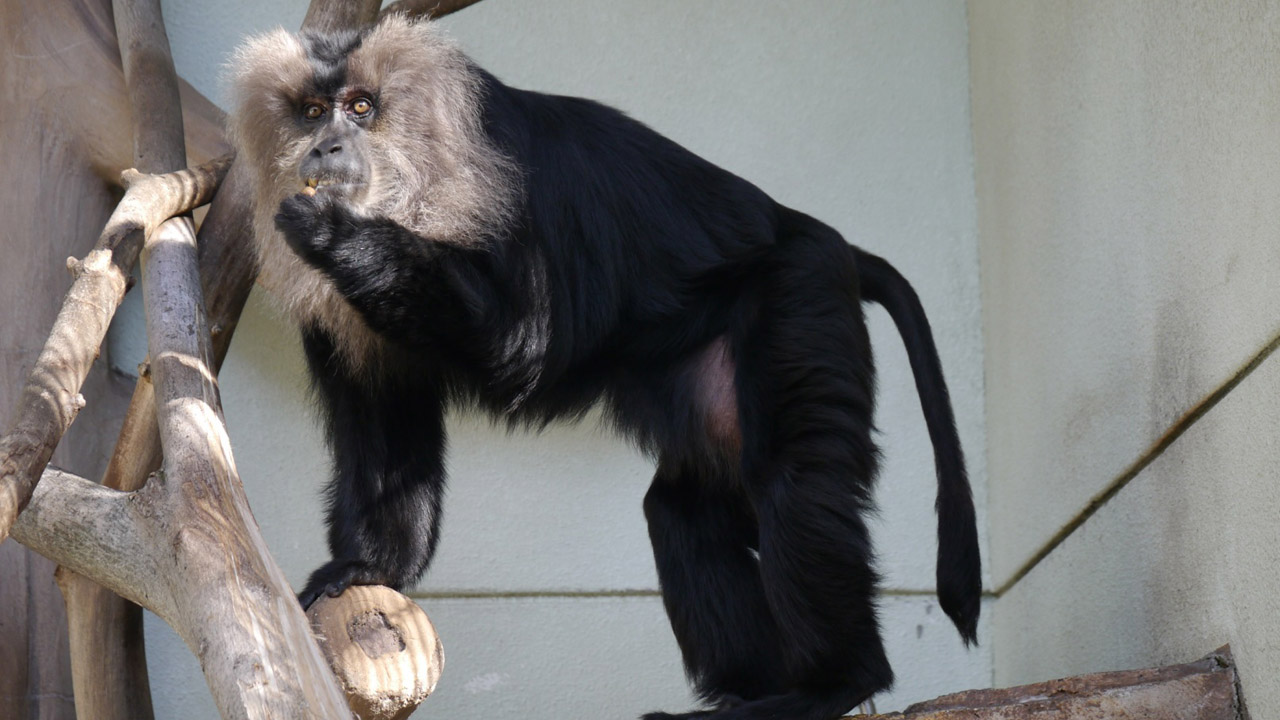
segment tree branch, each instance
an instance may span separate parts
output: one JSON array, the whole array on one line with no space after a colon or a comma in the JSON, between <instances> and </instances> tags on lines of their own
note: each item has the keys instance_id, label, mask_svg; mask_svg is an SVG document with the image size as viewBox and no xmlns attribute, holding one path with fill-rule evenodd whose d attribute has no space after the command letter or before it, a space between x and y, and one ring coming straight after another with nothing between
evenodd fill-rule
<instances>
[{"instance_id":1,"label":"tree branch","mask_svg":"<svg viewBox=\"0 0 1280 720\"><path fill-rule=\"evenodd\" d=\"M195 237L187 225L166 225L148 242L144 266L148 340L153 350L151 373L157 396L157 414L165 460L165 493L157 487L155 523L165 541L155 545L167 551L162 572L174 591L175 613L165 617L199 658L215 700L224 717L267 718L338 717L348 712L342 695L324 661L286 579L272 559L253 519L236 471L222 417L216 381L210 368L211 346L199 293Z\"/></svg>"},{"instance_id":2,"label":"tree branch","mask_svg":"<svg viewBox=\"0 0 1280 720\"><path fill-rule=\"evenodd\" d=\"M149 720L153 717L140 609L108 589L62 565L55 574L66 605L73 686L78 714L103 720ZM158 3L116 1L112 10L128 102L132 110L133 166L154 174L186 167L181 93ZM156 212L141 225L143 237L150 235L163 222L209 200L228 169L230 156L193 171L185 170L166 176L144 175L131 169L121 176L129 203ZM145 458L148 472L159 463L154 414L142 431L152 438L153 456ZM117 445L104 480L118 476L120 453ZM188 201L178 204L165 204L166 198ZM190 226L190 219L170 220ZM125 431L136 431L126 422ZM137 231L125 223L125 231Z\"/></svg>"},{"instance_id":3,"label":"tree branch","mask_svg":"<svg viewBox=\"0 0 1280 720\"><path fill-rule=\"evenodd\" d=\"M402 13L412 17L425 17L433 19L445 16L479 2L479 0L399 0L386 7L380 14L380 18L391 14Z\"/></svg>"},{"instance_id":4,"label":"tree branch","mask_svg":"<svg viewBox=\"0 0 1280 720\"><path fill-rule=\"evenodd\" d=\"M54 468L47 468L27 507L12 528L13 538L39 553L135 601L171 614L172 600L168 598L157 570L151 538L140 532L141 524L135 514L137 507L131 495L106 488L96 483Z\"/></svg>"},{"instance_id":5,"label":"tree branch","mask_svg":"<svg viewBox=\"0 0 1280 720\"><path fill-rule=\"evenodd\" d=\"M83 260L69 259L68 266L75 278L44 347L24 387L13 422L0 443L0 542L5 538L17 514L25 506L57 444L85 402L79 391L97 354L111 319L129 285L128 274L136 261L144 236L166 219L207 201L229 165L228 157L197 168L160 176L144 176L126 171L122 178L128 189L106 225L93 250Z\"/></svg>"},{"instance_id":6,"label":"tree branch","mask_svg":"<svg viewBox=\"0 0 1280 720\"><path fill-rule=\"evenodd\" d=\"M189 202L205 200L227 171L226 160L214 167L166 176L125 175L128 194L103 234L116 233L126 252L111 255L116 277L137 259L137 239L145 235L144 264L148 335L153 354L149 377L141 380L105 480L120 487L142 485L140 491L120 493L52 472L15 532L73 569L158 612L197 653L223 717L343 717L349 711L286 581L269 554L250 513L232 460L213 369L224 352L253 278L251 253L247 250L248 185L232 169L204 226L212 240L199 256L207 281L223 291L211 294L211 305L225 315L210 337L197 287L196 244L188 219L161 222L159 215L185 211ZM153 74L173 74L155 0L117 0L118 32L137 118L154 118L157 125L135 131L138 166L172 161L174 114L151 113L144 98L165 97L161 104L177 106L169 90L135 91L139 87L165 87ZM376 1L316 0L307 21L315 26L369 23L376 15ZM92 612L79 612L81 620L108 618L115 624L129 623L127 616L109 611L112 604L91 602ZM154 436L159 424L165 469L143 486L141 479L158 456ZM51 449L70 419L36 439ZM105 307L102 333L124 290L124 283ZM99 270L88 261L71 263L82 279ZM78 333L91 352L101 343L101 333ZM85 355L81 346L53 340L74 358ZM86 583L67 572L63 589ZM30 497L30 486L25 497L13 500L14 514ZM48 456L24 462L42 469ZM79 387L74 373L59 386ZM121 630L107 641L129 642ZM133 38L133 31L152 33L146 38ZM113 678L110 667L96 679ZM81 650L103 646L86 642Z\"/></svg>"}]
</instances>

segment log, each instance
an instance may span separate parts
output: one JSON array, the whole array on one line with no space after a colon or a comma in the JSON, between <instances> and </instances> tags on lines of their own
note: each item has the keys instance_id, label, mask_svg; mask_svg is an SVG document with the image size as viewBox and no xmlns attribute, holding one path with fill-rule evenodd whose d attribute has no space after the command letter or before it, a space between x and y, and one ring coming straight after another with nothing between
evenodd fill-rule
<instances>
[{"instance_id":1,"label":"log","mask_svg":"<svg viewBox=\"0 0 1280 720\"><path fill-rule=\"evenodd\" d=\"M139 235L165 243L159 252L174 254L170 273L182 263L190 233L189 221L177 220L152 233L157 221L148 218L144 221L110 222L99 249L109 249L110 266L75 260L70 265L79 278L97 279L92 302L83 304L99 311L87 333L76 327L79 343L68 342L65 332L45 345L62 354L42 366L70 369L53 382L30 383L37 391L58 401L50 413L47 408L18 414L18 421L38 420L37 432L11 432L8 437L21 443L6 455L14 467L0 481L0 536L27 500L51 452L81 403L81 398L69 391L83 382L85 359L101 340L98 325L105 333L105 324L119 303L120 281L132 264ZM95 717L144 717L150 715L138 612L69 572L61 578L68 601L76 610L77 657L84 682L77 681L77 695L84 695L83 714ZM124 65L135 80L129 81L136 117L145 120L135 125L135 148L145 149L133 159L138 165L150 170L181 166L181 142L175 145L173 128L181 124L175 109L179 106L157 4L150 2L118 2L116 10ZM221 360L253 279L252 263L246 250L247 200L233 170L232 181L223 187L205 225L212 242L202 244L201 268L217 270L203 273L204 287L213 289L210 305L221 315L212 329L217 358L197 357L209 379ZM154 415L147 413L155 396L152 385L144 378L139 383L111 463L104 478L107 487L139 488L146 474L158 461ZM173 596L162 587L158 588L151 572L128 575L129 586L111 584L113 588L155 609L192 643L184 629L191 631L189 616L179 625L164 609L183 615L182 604L190 599L180 592ZM345 3L328 0L312 4L307 23L315 27L344 27L371 21L377 3ZM206 408L194 420L175 414L174 424L181 429L185 419L189 436L178 441L184 450L192 450L190 432L204 424L203 436L225 434L217 407L216 386L209 382L202 389L202 394L189 394ZM284 645L291 646L286 659L296 660L301 667L285 669L300 671L307 691L303 696L323 706L326 694L321 687L328 678L314 675L307 648L299 646L289 627L275 628L285 635ZM231 489L232 496L240 488L225 447L203 448L218 480L227 480L216 487L220 490ZM219 703L225 713L260 713L265 706L241 708L255 700L251 693L245 697L233 697ZM232 501L231 529L248 521L246 533L251 545L255 530L246 506ZM60 537L93 546L72 528L90 526L90 513L77 516L76 522L62 525ZM224 662L220 673L205 667L216 699L229 683L225 677L235 671ZM42 548L54 557L75 558L74 548L52 549L50 536L28 532L29 537L42 537ZM82 557L73 560L77 567L98 564L88 570L101 579L112 576L101 567L104 555L90 559ZM166 535L169 528L156 526L154 515L128 518L128 523L139 524L148 532ZM90 157L90 164L99 172L114 165L111 152L100 152ZM130 497L143 498L142 507L161 507L172 499L167 496L139 493ZM220 648L203 643L193 647L207 664ZM32 517L57 517L48 512L48 503L59 504L58 493L46 497L45 511ZM201 203L207 198L207 184L177 188L200 193ZM126 532L119 528L103 537L118 539L140 530L135 526ZM131 203L153 212L164 206L155 201ZM130 567L130 557L115 556L116 570ZM131 176L125 179L141 186L152 182L155 178ZM148 334L176 328L172 320L163 322ZM104 283L94 275L105 268L107 293L100 290ZM174 375L189 374L191 367L173 368ZM263 554L264 569L269 572L274 564ZM65 478L60 488L74 488L74 482ZM164 211L166 215L187 209L174 207ZM110 527L125 520L114 514ZM105 496L93 495L93 501L101 504ZM307 713L306 702L293 704ZM83 312L71 313L80 321ZM138 197L131 187L129 199ZM207 103L197 96L195 104ZM92 690L80 693L82 685ZM191 453L200 456L199 447Z\"/></svg>"},{"instance_id":2,"label":"log","mask_svg":"<svg viewBox=\"0 0 1280 720\"><path fill-rule=\"evenodd\" d=\"M375 586L352 586L335 599L323 595L307 612L324 653L344 690L351 709L363 720L404 720L434 690L444 666L443 646L426 613L411 599L387 587Z\"/></svg>"},{"instance_id":3,"label":"log","mask_svg":"<svg viewBox=\"0 0 1280 720\"><path fill-rule=\"evenodd\" d=\"M105 588L69 571L58 577L72 619L72 651L77 702L89 716L103 720L151 717L140 609ZM248 240L249 201L243 190L247 184L233 180L222 187L202 226L199 237L199 267L213 343L212 371L216 374L226 354L239 317L251 289L256 271ZM129 491L140 489L148 475L160 466L161 454L153 384L145 377L138 380L103 480L104 486ZM368 22L375 8L371 1L361 3L315 2L310 11L314 22L335 24ZM184 84L180 103L184 110L210 108L216 120L213 134L221 144L221 112ZM171 71L172 63L166 56L161 63ZM167 45L159 49L167 55Z\"/></svg>"},{"instance_id":4,"label":"log","mask_svg":"<svg viewBox=\"0 0 1280 720\"><path fill-rule=\"evenodd\" d=\"M253 522L232 460L212 373L210 339L200 295L194 234L188 218L165 222L153 234L134 228L126 238L145 235L147 324L164 461L163 482L151 483L133 496L99 487L93 500L66 505L66 495L42 493L45 503L39 511L22 515L23 539L72 568L151 608L175 628L200 659L223 717L343 717L349 711L279 568L274 565ZM141 119L155 123L134 135L157 163L182 163L182 135L174 113L150 112L140 95L177 109L176 87L156 0L120 3L116 9L126 67L139 69L130 82ZM88 342L94 351L102 337L84 333L56 336L45 346L77 360ZM52 414L58 422L34 438L28 433L21 439L41 450L55 444L66 423L61 413L33 413L39 421ZM132 262L127 253L112 253L113 269L127 271ZM28 472L48 459L27 454L21 470ZM109 319L119 298L95 308ZM76 491L78 483L63 479L54 489ZM62 384L75 385L77 365ZM17 485L17 508L24 503L22 484ZM58 532L42 532L41 519Z\"/></svg>"},{"instance_id":5,"label":"log","mask_svg":"<svg viewBox=\"0 0 1280 720\"><path fill-rule=\"evenodd\" d=\"M200 660L215 701L223 718L283 718L344 717L350 712L282 573L272 560L251 516L233 461L221 414L216 383L209 368L210 341L199 296L194 235L185 223L165 223L147 243L144 283L148 332L164 460L163 470L136 493L124 493L83 481L69 479L39 484L31 504L14 525L14 537L45 555L157 613L176 630Z\"/></svg>"},{"instance_id":6,"label":"log","mask_svg":"<svg viewBox=\"0 0 1280 720\"><path fill-rule=\"evenodd\" d=\"M1247 717L1238 690L1238 681L1229 647L1224 646L1198 661L1181 665L1090 674L1010 688L965 691L910 706L902 713L851 716L863 720L1130 720L1134 718L1178 718L1182 720L1242 720Z\"/></svg>"}]
</instances>

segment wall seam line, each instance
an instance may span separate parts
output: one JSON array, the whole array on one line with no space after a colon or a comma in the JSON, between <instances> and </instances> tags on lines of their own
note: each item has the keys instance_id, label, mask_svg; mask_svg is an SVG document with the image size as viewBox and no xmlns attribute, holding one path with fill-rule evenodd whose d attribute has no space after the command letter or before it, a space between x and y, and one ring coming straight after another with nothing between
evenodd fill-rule
<instances>
[{"instance_id":1,"label":"wall seam line","mask_svg":"<svg viewBox=\"0 0 1280 720\"><path fill-rule=\"evenodd\" d=\"M1143 454L1105 488L1097 494L1068 522L1002 584L993 591L994 598L1000 598L1009 591L1144 470L1158 458L1183 434L1211 410L1280 347L1280 335L1276 335L1225 382L1195 405L1182 416Z\"/></svg>"},{"instance_id":2,"label":"wall seam line","mask_svg":"<svg viewBox=\"0 0 1280 720\"><path fill-rule=\"evenodd\" d=\"M650 589L620 589L618 590L542 590L482 591L449 590L441 591L413 591L404 594L414 600L525 599L584 599L607 598L661 598L660 590ZM887 588L878 591L878 595L884 597L936 597L936 591L931 589L901 588ZM982 596L986 598L994 598L995 594L990 591L983 591Z\"/></svg>"}]
</instances>

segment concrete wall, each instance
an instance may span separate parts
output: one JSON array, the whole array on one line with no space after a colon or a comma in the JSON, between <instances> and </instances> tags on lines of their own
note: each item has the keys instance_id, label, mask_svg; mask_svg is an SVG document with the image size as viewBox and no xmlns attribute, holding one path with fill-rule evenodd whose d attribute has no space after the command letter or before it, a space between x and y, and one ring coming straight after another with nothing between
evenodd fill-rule
<instances>
[{"instance_id":1,"label":"concrete wall","mask_svg":"<svg viewBox=\"0 0 1280 720\"><path fill-rule=\"evenodd\" d=\"M965 9L962 3L812 1L783 7L763 0L618 2L575 0L552 3L488 0L446 21L451 32L480 63L515 86L594 97L620 107L717 163L749 178L782 201L827 220L854 241L892 260L915 282L936 329L981 509L984 503L981 330L971 158ZM536 436L495 432L480 418L450 418L452 482L441 550L419 596L443 635L449 663L437 693L422 714L450 718L632 716L652 709L684 710L691 702L660 601L640 505L651 474L649 463L589 423ZM990 643L967 653L932 599L934 540L932 458L901 344L882 310L869 313L880 369L880 427L885 459L876 532L886 583L882 620L900 683L878 702L882 709L991 681ZM239 470L270 546L296 586L325 558L318 496L328 463L307 402L297 335L255 293L222 374L222 392ZM179 72L213 99L221 99L216 69L245 34L277 25L296 29L306 8L301 0L243 0L221 3L170 0L163 5ZM214 717L193 657L162 624L150 618L148 647L158 717ZM144 350L135 306L112 335L112 362L131 369Z\"/></svg>"},{"instance_id":2,"label":"concrete wall","mask_svg":"<svg viewBox=\"0 0 1280 720\"><path fill-rule=\"evenodd\" d=\"M1280 717L1280 639L1276 619L1280 538L1276 525L1280 358L1264 356L1280 331L1280 241L1280 56L1280 5L1263 2L1041 2L970 0L969 11L974 149L981 257L985 350L992 580L1002 590L1064 527L1085 522L997 601L994 623L995 683L1002 685L1079 672L1191 659L1229 640L1235 650L1255 717ZM1085 512L1092 498L1115 493L1094 516ZM1262 363L1236 386L1252 360Z\"/></svg>"}]
</instances>

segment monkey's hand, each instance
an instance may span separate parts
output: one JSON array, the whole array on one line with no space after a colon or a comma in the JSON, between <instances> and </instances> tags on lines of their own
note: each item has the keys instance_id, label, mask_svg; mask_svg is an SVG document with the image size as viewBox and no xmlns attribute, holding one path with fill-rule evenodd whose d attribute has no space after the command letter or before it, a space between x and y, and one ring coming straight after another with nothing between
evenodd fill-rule
<instances>
[{"instance_id":1,"label":"monkey's hand","mask_svg":"<svg viewBox=\"0 0 1280 720\"><path fill-rule=\"evenodd\" d=\"M329 277L335 288L365 320L369 327L393 340L416 347L443 342L456 342L459 333L469 333L491 315L499 297L464 252L418 235L390 219L361 214L340 195L332 195L323 186L313 195L299 194L283 200L274 221L292 250L304 261Z\"/></svg>"},{"instance_id":2,"label":"monkey's hand","mask_svg":"<svg viewBox=\"0 0 1280 720\"><path fill-rule=\"evenodd\" d=\"M281 204L275 219L276 228L280 230L289 246L306 262L322 269L330 266L333 254L354 234L359 222L355 215L341 197L323 188L311 195L300 193L286 199Z\"/></svg>"},{"instance_id":3,"label":"monkey's hand","mask_svg":"<svg viewBox=\"0 0 1280 720\"><path fill-rule=\"evenodd\" d=\"M298 599L304 610L310 607L322 594L331 597L339 597L350 585L367 585L388 584L363 561L353 560L333 559L312 573L304 589L298 593Z\"/></svg>"}]
</instances>

